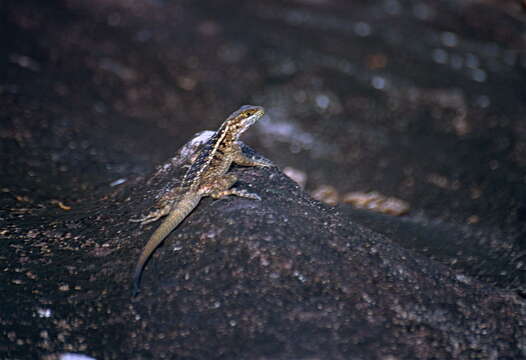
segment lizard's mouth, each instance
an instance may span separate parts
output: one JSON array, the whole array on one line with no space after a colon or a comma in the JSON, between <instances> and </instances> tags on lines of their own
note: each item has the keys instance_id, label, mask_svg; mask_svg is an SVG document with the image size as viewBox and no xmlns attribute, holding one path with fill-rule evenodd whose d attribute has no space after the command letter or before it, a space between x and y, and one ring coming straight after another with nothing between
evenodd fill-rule
<instances>
[{"instance_id":1,"label":"lizard's mouth","mask_svg":"<svg viewBox=\"0 0 526 360\"><path fill-rule=\"evenodd\" d=\"M251 116L249 119L250 123L250 125L254 124L257 120L264 116L264 112L265 111L261 110Z\"/></svg>"},{"instance_id":2,"label":"lizard's mouth","mask_svg":"<svg viewBox=\"0 0 526 360\"><path fill-rule=\"evenodd\" d=\"M243 124L244 122L244 127L245 129L252 125L260 118L264 115L264 110L262 109L260 110L259 110L250 116L245 119L244 118Z\"/></svg>"}]
</instances>

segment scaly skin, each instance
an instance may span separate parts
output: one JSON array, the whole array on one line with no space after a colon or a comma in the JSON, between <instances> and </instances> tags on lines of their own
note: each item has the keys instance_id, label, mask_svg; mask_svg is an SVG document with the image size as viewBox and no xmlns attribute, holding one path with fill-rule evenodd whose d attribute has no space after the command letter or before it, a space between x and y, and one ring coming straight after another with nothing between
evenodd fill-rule
<instances>
[{"instance_id":1,"label":"scaly skin","mask_svg":"<svg viewBox=\"0 0 526 360\"><path fill-rule=\"evenodd\" d=\"M216 199L231 195L260 200L259 196L240 189L231 188L237 180L235 176L227 173L232 163L245 166L270 166L269 162L250 159L242 153L238 140L241 134L264 114L264 108L257 106L245 105L230 115L211 138L204 144L197 157L186 173L180 187L167 198L162 199L164 206L140 219L131 219L130 221L139 222L143 225L157 220L162 217L167 215L167 217L151 236L143 250L135 267L133 282L133 296L138 294L140 287L140 282L144 266L154 251L162 242L197 206L203 197L210 196Z\"/></svg>"}]
</instances>

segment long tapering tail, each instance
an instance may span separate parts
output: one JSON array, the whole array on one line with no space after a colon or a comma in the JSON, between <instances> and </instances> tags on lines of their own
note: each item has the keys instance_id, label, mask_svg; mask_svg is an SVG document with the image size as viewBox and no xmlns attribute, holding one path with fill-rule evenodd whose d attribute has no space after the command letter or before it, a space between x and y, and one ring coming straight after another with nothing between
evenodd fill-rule
<instances>
[{"instance_id":1,"label":"long tapering tail","mask_svg":"<svg viewBox=\"0 0 526 360\"><path fill-rule=\"evenodd\" d=\"M136 265L133 278L133 287L132 296L136 296L138 294L140 287L140 283L143 270L148 260L158 246L159 246L169 233L175 229L193 210L199 203L203 195L193 193L184 195L178 203L176 203L173 209L167 217L150 237L142 252Z\"/></svg>"}]
</instances>

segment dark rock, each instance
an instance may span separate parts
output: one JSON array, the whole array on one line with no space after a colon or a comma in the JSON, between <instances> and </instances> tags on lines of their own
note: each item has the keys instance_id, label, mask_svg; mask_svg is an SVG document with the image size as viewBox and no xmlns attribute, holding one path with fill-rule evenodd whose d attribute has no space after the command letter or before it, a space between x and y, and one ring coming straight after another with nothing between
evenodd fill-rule
<instances>
[{"instance_id":1,"label":"dark rock","mask_svg":"<svg viewBox=\"0 0 526 360\"><path fill-rule=\"evenodd\" d=\"M256 4L231 0L212 2L46 1L1 1L0 35L6 54L0 62L0 190L0 359L55 359L66 353L81 353L98 359L149 358L345 359L526 358L524 247L525 219L524 42L524 14L511 2L392 1L370 2L265 1ZM242 102L263 105L271 116L246 134L247 142L281 167L291 166L307 173L307 192L325 183L341 192L375 190L410 202L411 214L396 219L343 206L329 207L312 199L278 169L233 168L239 186L260 194L262 201L234 198L203 201L155 253L144 272L141 295L130 298L131 271L143 246L158 222L142 228L128 219L148 213L161 195L178 184L187 153L167 161L196 130L215 127Z\"/></svg>"}]
</instances>

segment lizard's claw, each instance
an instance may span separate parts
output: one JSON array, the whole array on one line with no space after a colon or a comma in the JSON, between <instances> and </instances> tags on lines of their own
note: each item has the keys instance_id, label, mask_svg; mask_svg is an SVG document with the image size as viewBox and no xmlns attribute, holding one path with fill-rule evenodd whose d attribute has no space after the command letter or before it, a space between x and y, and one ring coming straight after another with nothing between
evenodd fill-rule
<instances>
[{"instance_id":1,"label":"lizard's claw","mask_svg":"<svg viewBox=\"0 0 526 360\"><path fill-rule=\"evenodd\" d=\"M128 220L131 222L140 222L142 227L143 226L149 223L154 222L163 217L169 214L172 208L170 204L165 204L164 206L159 209L152 211L145 216L146 217L138 218L134 218Z\"/></svg>"}]
</instances>

